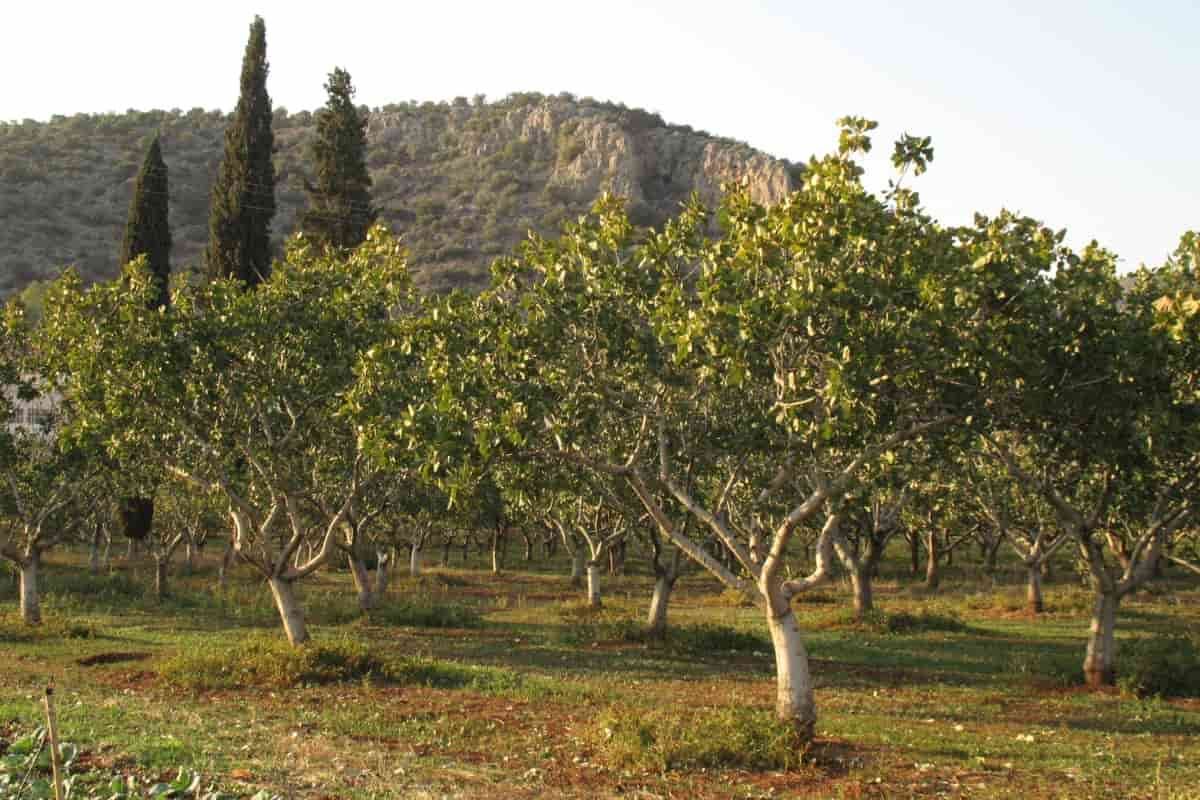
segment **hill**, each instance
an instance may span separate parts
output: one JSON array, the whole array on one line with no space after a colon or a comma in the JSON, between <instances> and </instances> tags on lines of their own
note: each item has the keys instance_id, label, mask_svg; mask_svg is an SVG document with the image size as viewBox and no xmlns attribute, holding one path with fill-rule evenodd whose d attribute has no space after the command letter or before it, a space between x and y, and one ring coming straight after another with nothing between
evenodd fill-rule
<instances>
[{"instance_id":1,"label":"hill","mask_svg":"<svg viewBox=\"0 0 1200 800\"><path fill-rule=\"evenodd\" d=\"M757 200L774 203L794 187L800 168L736 142L665 122L656 114L590 99L522 93L489 104L482 99L389 105L371 112L368 134L368 158L381 219L406 238L417 283L433 289L484 284L491 259L511 248L531 229L547 234L586 209L602 190L628 197L633 218L641 224L659 223L694 191L712 201L725 181L745 179ZM150 135L159 129L170 176L173 268L198 267L206 241L209 192L220 159L227 114L198 109L55 117L49 122L0 123L0 297L17 291L32 281L56 276L63 266L73 263L87 280L108 279L118 274L117 257L133 181ZM273 229L278 241L292 232L301 207L314 119L309 111L292 114L280 106L275 113L278 212Z\"/></svg>"}]
</instances>

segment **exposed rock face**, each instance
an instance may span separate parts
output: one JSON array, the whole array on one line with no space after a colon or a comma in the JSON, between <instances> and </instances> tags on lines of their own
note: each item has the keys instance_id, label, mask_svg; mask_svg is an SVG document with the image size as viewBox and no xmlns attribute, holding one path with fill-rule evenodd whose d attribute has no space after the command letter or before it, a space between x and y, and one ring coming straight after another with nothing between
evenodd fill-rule
<instances>
[{"instance_id":1,"label":"exposed rock face","mask_svg":"<svg viewBox=\"0 0 1200 800\"><path fill-rule=\"evenodd\" d=\"M708 204L716 204L722 183L745 181L754 199L772 205L794 189L800 168L739 143L665 123L656 114L562 95L517 94L496 103L467 102L392 105L372 112L368 130L368 159L375 185L372 195L384 221L407 240L417 281L434 288L483 285L491 259L509 250L531 230L548 235L585 211L602 191L628 197L631 215L638 224L657 224L671 216L694 191ZM77 263L86 277L96 279L115 276L118 242L143 138L156 128L162 131L164 156L170 171L175 267L198 264L206 239L207 198L220 155L225 116L197 109L190 112L152 112L58 118L47 124L0 125L0 175L6 224L0 232L0 292L11 291L68 263ZM278 212L273 229L280 240L294 230L309 162L307 148L313 132L311 114L276 110ZM20 181L3 180L15 169Z\"/></svg>"}]
</instances>

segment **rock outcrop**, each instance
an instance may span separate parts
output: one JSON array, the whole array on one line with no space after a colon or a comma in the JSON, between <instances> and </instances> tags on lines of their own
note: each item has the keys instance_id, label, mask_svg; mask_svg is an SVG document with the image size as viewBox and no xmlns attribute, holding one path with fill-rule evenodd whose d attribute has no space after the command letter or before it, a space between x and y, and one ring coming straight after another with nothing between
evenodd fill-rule
<instances>
[{"instance_id":1,"label":"rock outcrop","mask_svg":"<svg viewBox=\"0 0 1200 800\"><path fill-rule=\"evenodd\" d=\"M745 181L754 198L768 205L794 189L800 168L734 141L666 123L655 113L564 95L516 94L495 103L458 98L454 102L392 105L372 111L368 131L368 159L375 185L373 197L382 219L407 240L418 281L434 288L483 285L491 258L508 251L531 230L547 235L584 212L601 192L611 192L628 198L631 215L639 224L660 224L695 192L708 204L716 204L723 183ZM207 234L207 198L221 152L225 115L196 109L189 112L129 112L124 115L81 115L45 123L0 124L0 203L5 223L0 229L0 292L10 292L71 262L89 279L115 276L118 245L133 179L146 136L159 129L170 174L175 267L199 264ZM280 241L293 230L303 204L313 115L276 109L278 213L273 227Z\"/></svg>"}]
</instances>

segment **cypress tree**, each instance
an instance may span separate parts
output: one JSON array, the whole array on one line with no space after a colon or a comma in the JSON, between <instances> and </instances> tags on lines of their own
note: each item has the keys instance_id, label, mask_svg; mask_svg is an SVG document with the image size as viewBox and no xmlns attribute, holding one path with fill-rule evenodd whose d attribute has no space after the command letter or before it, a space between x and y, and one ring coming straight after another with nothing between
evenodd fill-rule
<instances>
[{"instance_id":1,"label":"cypress tree","mask_svg":"<svg viewBox=\"0 0 1200 800\"><path fill-rule=\"evenodd\" d=\"M169 283L171 236L168 221L168 170L162 157L159 138L156 134L149 147L136 179L120 255L122 266L141 256L146 256L156 290L149 303L152 308L163 308L169 301ZM152 497L134 496L121 499L120 517L126 538L141 541L147 537L153 524L154 504Z\"/></svg>"},{"instance_id":2,"label":"cypress tree","mask_svg":"<svg viewBox=\"0 0 1200 800\"><path fill-rule=\"evenodd\" d=\"M368 230L377 216L377 211L371 207L370 189L372 181L366 163L366 136L367 118L353 104L354 90L349 72L335 67L326 84L327 103L316 115L316 135L310 151L316 178L315 183L307 183L308 207L301 216L301 227L305 235L323 245L340 249L356 247L364 241Z\"/></svg>"},{"instance_id":3,"label":"cypress tree","mask_svg":"<svg viewBox=\"0 0 1200 800\"><path fill-rule=\"evenodd\" d=\"M265 23L257 15L251 25L241 72L241 92L233 118L225 133L224 155L211 197L209 221L210 233L205 257L210 279L236 277L252 288L269 277L271 256L270 243L270 224L275 212L272 116L272 104L266 89L267 73Z\"/></svg>"},{"instance_id":4,"label":"cypress tree","mask_svg":"<svg viewBox=\"0 0 1200 800\"><path fill-rule=\"evenodd\" d=\"M154 278L157 290L150 304L154 308L165 307L169 298L170 252L172 241L168 221L168 169L162 157L159 138L157 134L150 144L142 166L136 178L120 254L120 264L125 265L142 255L147 257L149 269Z\"/></svg>"}]
</instances>

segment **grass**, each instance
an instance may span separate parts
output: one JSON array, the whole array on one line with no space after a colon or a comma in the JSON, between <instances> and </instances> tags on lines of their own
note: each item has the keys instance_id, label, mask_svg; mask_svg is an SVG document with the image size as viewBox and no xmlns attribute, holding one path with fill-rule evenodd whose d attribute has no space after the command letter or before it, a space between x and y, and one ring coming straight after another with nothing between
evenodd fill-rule
<instances>
[{"instance_id":1,"label":"grass","mask_svg":"<svg viewBox=\"0 0 1200 800\"><path fill-rule=\"evenodd\" d=\"M80 569L81 553L58 553L45 570L44 625L32 632L18 621L11 583L0 588L0 746L39 724L41 688L48 678L58 686L60 726L96 768L168 780L185 767L246 795L260 788L299 798L472 797L1000 797L1195 798L1200 769L1200 702L1128 683L1132 676L1197 675L1179 638L1161 646L1163 635L1200 629L1200 591L1173 583L1123 603L1118 628L1127 690L1094 694L1077 685L1090 605L1087 592L1068 582L1047 585L1047 613L1034 618L1024 610L1018 580L982 588L969 570L948 570L940 593L926 594L904 575L885 573L875 592L879 611L860 621L848 612L848 592L837 584L796 607L817 682L818 740L805 751L773 719L773 657L760 610L731 601L713 581L689 574L676 587L666 641L647 640L642 625L653 582L648 575L604 576L604 609L588 610L568 581L564 563L515 565L498 577L481 568L431 569L420 580L397 576L386 602L366 619L358 612L346 573L320 573L299 588L314 641L301 650L287 647L265 587L248 573L237 573L227 591L214 591L214 564L205 561L194 576L173 579L173 597L159 604L147 590L151 571L140 566L97 578Z\"/></svg>"}]
</instances>

